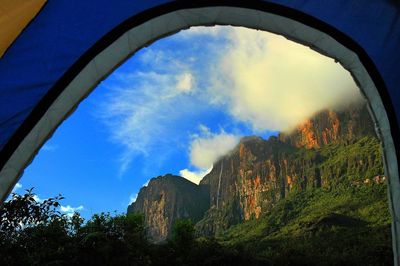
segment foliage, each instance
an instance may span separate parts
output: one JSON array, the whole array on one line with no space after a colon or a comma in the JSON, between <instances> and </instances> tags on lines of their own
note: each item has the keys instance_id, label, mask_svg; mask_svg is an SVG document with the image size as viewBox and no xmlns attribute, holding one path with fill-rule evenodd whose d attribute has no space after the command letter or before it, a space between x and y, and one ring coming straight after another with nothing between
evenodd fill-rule
<instances>
[{"instance_id":1,"label":"foliage","mask_svg":"<svg viewBox=\"0 0 400 266\"><path fill-rule=\"evenodd\" d=\"M64 198L60 195L54 198L47 199L42 202L36 200L35 195L32 191L32 189L26 190L26 194L20 195L13 193L12 196L12 200L5 202L0 210L0 217L1 221L0 228L0 232L8 232L10 233L15 232L24 228L35 226L40 224L43 225L47 225L53 221L64 218L57 209L59 206L59 201ZM11 233L10 237L13 237Z\"/></svg>"},{"instance_id":2,"label":"foliage","mask_svg":"<svg viewBox=\"0 0 400 266\"><path fill-rule=\"evenodd\" d=\"M4 204L0 211L2 222L0 228L0 265L242 265L247 262L254 262L253 265L260 265L255 259L235 249L224 247L215 240L206 238L196 239L194 225L190 220L178 220L174 226L174 234L172 240L160 245L150 244L146 238L146 230L144 226L144 217L138 214L116 215L112 216L108 213L95 214L87 222L76 212L70 217L60 214L58 208L63 197L59 196L42 201L36 201L31 188L25 195L13 194L12 199Z\"/></svg>"},{"instance_id":3,"label":"foliage","mask_svg":"<svg viewBox=\"0 0 400 266\"><path fill-rule=\"evenodd\" d=\"M59 201L64 199L60 196L40 202L35 201L35 196L31 189L23 196L14 194L12 199L4 204L1 210L2 223L0 227L0 265L247 265L392 265L392 258L390 236L390 217L387 206L386 191L386 184L371 184L367 185L333 189L317 189L293 194L273 207L262 218L237 225L224 232L216 238L196 237L194 226L190 220L179 220L175 223L171 240L158 245L147 242L143 216L138 214L116 215L112 216L108 213L95 214L86 223L77 212L71 218L58 212Z\"/></svg>"},{"instance_id":4,"label":"foliage","mask_svg":"<svg viewBox=\"0 0 400 266\"><path fill-rule=\"evenodd\" d=\"M173 227L172 239L176 246L181 247L185 247L185 249L190 249L192 244L193 244L195 237L195 230L193 222L189 219L178 219L175 223Z\"/></svg>"},{"instance_id":5,"label":"foliage","mask_svg":"<svg viewBox=\"0 0 400 266\"><path fill-rule=\"evenodd\" d=\"M90 220L85 223L83 218L77 213L70 217L60 214L58 208L63 197L59 196L41 201L36 201L31 188L24 196L13 194L12 199L4 203L0 211L1 220L0 231L0 265L112 265L116 264L127 265L149 265L148 245L145 235L144 220L143 216L133 214L112 216L108 213L95 214Z\"/></svg>"},{"instance_id":6,"label":"foliage","mask_svg":"<svg viewBox=\"0 0 400 266\"><path fill-rule=\"evenodd\" d=\"M386 189L386 184L367 184L360 186L341 187L334 189L316 189L291 195L287 198L281 201L259 220L253 220L233 227L218 236L219 242L228 247L242 246L244 250L254 252L257 257L267 259L274 265L393 265L393 260L391 242L391 233L390 228L391 220L388 208Z\"/></svg>"},{"instance_id":7,"label":"foliage","mask_svg":"<svg viewBox=\"0 0 400 266\"><path fill-rule=\"evenodd\" d=\"M323 158L326 158L321 165L321 175L323 182L330 186L345 185L353 184L364 180L373 178L378 174L383 174L382 154L380 144L377 138L370 136L366 136L350 144L346 145L336 144L332 143L321 148L319 152Z\"/></svg>"},{"instance_id":8,"label":"foliage","mask_svg":"<svg viewBox=\"0 0 400 266\"><path fill-rule=\"evenodd\" d=\"M69 217L58 212L62 195L39 202L30 188L24 195L13 194L12 199L4 203L0 210L0 265L216 265L392 265L393 261L390 233L391 218L388 210L386 183L379 179L383 171L379 143L375 138L367 136L347 145L331 144L316 150L299 149L291 158L305 171L304 175L310 177L307 182L320 175L322 187L299 183L287 197L271 205L263 214L261 218L238 224L225 230L224 224L217 224L221 229L221 233L215 237L200 236L191 220L179 220L174 224L172 238L165 242L157 245L149 242L146 237L146 229L143 215L136 214L116 215L105 213L95 214L87 222L77 213ZM211 219L222 217L227 220L237 217L233 204L227 207L227 212L213 209L209 210ZM373 180L378 175L378 181Z\"/></svg>"}]
</instances>

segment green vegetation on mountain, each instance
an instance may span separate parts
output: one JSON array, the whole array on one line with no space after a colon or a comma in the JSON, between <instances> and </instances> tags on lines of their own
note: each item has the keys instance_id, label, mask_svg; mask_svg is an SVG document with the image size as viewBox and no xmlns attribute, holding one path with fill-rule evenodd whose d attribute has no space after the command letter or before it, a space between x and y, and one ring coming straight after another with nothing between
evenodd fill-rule
<instances>
[{"instance_id":1,"label":"green vegetation on mountain","mask_svg":"<svg viewBox=\"0 0 400 266\"><path fill-rule=\"evenodd\" d=\"M384 171L383 172L382 154L380 144L377 138L372 136L365 136L349 145L330 144L319 149L319 152L325 159L321 166L321 178L330 186L345 186L358 183L363 182L367 179L372 179L379 175L383 175Z\"/></svg>"},{"instance_id":2,"label":"green vegetation on mountain","mask_svg":"<svg viewBox=\"0 0 400 266\"><path fill-rule=\"evenodd\" d=\"M191 193L188 198L194 197L209 201L203 215L201 219L184 214L179 217L164 210L191 208L176 201L152 201L153 196L167 195L172 191L179 195L178 189L161 186L167 177L157 177L149 187L154 193L152 197L142 194L139 201L130 206L153 221L168 220L171 225L179 218L192 219L198 238L195 243L218 243L221 249L233 250L251 257L258 263L265 265L386 265L392 264L391 232L390 228L391 218L389 214L381 148L365 106L361 106L340 112L325 111L306 121L289 134L280 133L278 137L271 137L267 140L255 136L244 137L234 149L214 163L212 171L203 178L199 186L192 185L197 194ZM158 223L146 224L149 231L156 235L160 227ZM162 230L164 234L160 239L169 242L172 236L171 230ZM147 201L147 208L142 204ZM155 217L154 209L158 210Z\"/></svg>"},{"instance_id":3,"label":"green vegetation on mountain","mask_svg":"<svg viewBox=\"0 0 400 266\"><path fill-rule=\"evenodd\" d=\"M315 157L317 153L322 158L321 171L322 182L327 179L325 187L302 190L290 194L265 211L259 219L253 219L233 226L226 230L219 233L217 237L218 242L228 247L239 247L259 258L264 259L275 265L392 265L391 228L391 218L388 207L385 177L376 174L383 173L379 141L375 138L368 135L355 142L347 145L331 144L315 150L300 149L294 157L306 160ZM336 176L326 176L332 173Z\"/></svg>"},{"instance_id":4,"label":"green vegetation on mountain","mask_svg":"<svg viewBox=\"0 0 400 266\"><path fill-rule=\"evenodd\" d=\"M266 259L274 265L337 265L345 263L345 265L392 265L391 233L390 228L391 220L387 201L386 184L378 184L374 183L328 190L321 188L294 194L283 200L273 207L260 218L236 225L225 231L220 233L217 238L219 242L228 247L240 247L258 257Z\"/></svg>"}]
</instances>

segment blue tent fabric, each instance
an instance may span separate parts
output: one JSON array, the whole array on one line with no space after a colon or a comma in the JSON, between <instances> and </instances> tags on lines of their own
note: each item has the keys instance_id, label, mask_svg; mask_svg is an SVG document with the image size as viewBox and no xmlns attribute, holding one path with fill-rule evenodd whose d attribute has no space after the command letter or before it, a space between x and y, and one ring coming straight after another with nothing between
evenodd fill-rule
<instances>
[{"instance_id":1,"label":"blue tent fabric","mask_svg":"<svg viewBox=\"0 0 400 266\"><path fill-rule=\"evenodd\" d=\"M0 60L0 85L1 89L0 96L0 148L2 148L40 100L81 55L97 42L100 38L127 18L152 6L151 1L144 1L140 4L135 1L96 1L96 6L90 1L74 1L63 0L59 1L49 1L41 12L19 37Z\"/></svg>"},{"instance_id":2,"label":"blue tent fabric","mask_svg":"<svg viewBox=\"0 0 400 266\"><path fill-rule=\"evenodd\" d=\"M114 1L98 0L94 5L92 1L77 1L60 0L48 2L40 13L18 38L0 61L0 150L4 147L33 110L46 94L72 65L102 37L127 19L157 6L175 3L170 1L136 1L124 0ZM387 104L393 106L397 123L392 123L393 130L398 130L398 124L400 117L400 99L399 95L400 75L397 63L400 59L400 54L397 50L400 46L400 9L397 1L370 1L366 2L357 0L329 1L288 1L255 1L254 6L260 6L260 2L272 2L295 9L318 19L334 27L354 40L364 49L375 65L386 86L389 100ZM245 1L178 1L173 8L189 6L226 5L253 6L252 1L246 5Z\"/></svg>"}]
</instances>

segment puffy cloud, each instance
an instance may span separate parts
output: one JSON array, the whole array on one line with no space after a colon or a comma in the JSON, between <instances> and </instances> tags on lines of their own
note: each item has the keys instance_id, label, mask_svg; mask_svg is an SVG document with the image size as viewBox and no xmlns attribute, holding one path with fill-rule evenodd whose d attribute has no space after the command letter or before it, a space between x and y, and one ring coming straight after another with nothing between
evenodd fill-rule
<instances>
[{"instance_id":1,"label":"puffy cloud","mask_svg":"<svg viewBox=\"0 0 400 266\"><path fill-rule=\"evenodd\" d=\"M191 164L200 169L208 169L222 156L226 154L234 148L238 143L240 139L240 136L235 135L227 133L223 130L219 133L212 133L208 128L201 124L200 129L202 131L201 135L194 136L194 137L190 145L190 160Z\"/></svg>"},{"instance_id":2,"label":"puffy cloud","mask_svg":"<svg viewBox=\"0 0 400 266\"><path fill-rule=\"evenodd\" d=\"M187 93L191 91L192 91L194 83L194 78L192 74L188 72L184 72L176 77L177 81L176 85L176 89L180 92Z\"/></svg>"},{"instance_id":3,"label":"puffy cloud","mask_svg":"<svg viewBox=\"0 0 400 266\"><path fill-rule=\"evenodd\" d=\"M210 91L214 103L227 105L228 110L237 120L249 123L255 131L271 130L275 131L291 129L317 112L329 108L340 108L361 99L359 91L349 73L333 60L318 53L306 47L274 34L241 28L231 28L228 32L229 45L224 50L223 56L215 64L213 70L213 82Z\"/></svg>"},{"instance_id":4,"label":"puffy cloud","mask_svg":"<svg viewBox=\"0 0 400 266\"><path fill-rule=\"evenodd\" d=\"M80 211L84 209L85 208L81 205L77 207L73 207L69 205L65 206L60 206L60 211L71 217L74 213L75 212Z\"/></svg>"},{"instance_id":5,"label":"puffy cloud","mask_svg":"<svg viewBox=\"0 0 400 266\"><path fill-rule=\"evenodd\" d=\"M155 163L162 163L169 155L169 151L178 148L183 149L188 148L191 164L202 170L208 169L217 159L235 146L239 140L238 136L222 131L218 134L211 133L207 127L203 128L201 134L193 139L187 145L187 133L191 129L183 124L193 123L191 127L200 122L199 117L211 110L219 110L233 118L233 123L244 123L251 128L252 135L264 131L287 131L319 111L329 108L336 109L361 99L359 92L349 73L331 59L323 56L307 47L287 40L280 36L265 32L241 28L225 27L196 27L178 34L176 40L191 42L191 49L181 48L179 54L165 46L164 49L149 48L137 58L145 67L128 72L119 72L114 75L120 80L109 89L111 92L103 108L102 117L108 126L113 140L125 148L120 160L122 174L129 167L132 159L139 155L148 157L153 169ZM199 172L183 169L185 175L193 180L199 180ZM195 43L202 40L210 40L198 49ZM197 57L194 64L189 58L194 56L193 48ZM197 56L201 52L201 57Z\"/></svg>"},{"instance_id":6,"label":"puffy cloud","mask_svg":"<svg viewBox=\"0 0 400 266\"><path fill-rule=\"evenodd\" d=\"M180 176L181 176L190 181L196 184L199 184L203 177L209 173L211 172L212 168L211 166L209 169L203 170L192 171L188 169L184 169L179 171Z\"/></svg>"}]
</instances>

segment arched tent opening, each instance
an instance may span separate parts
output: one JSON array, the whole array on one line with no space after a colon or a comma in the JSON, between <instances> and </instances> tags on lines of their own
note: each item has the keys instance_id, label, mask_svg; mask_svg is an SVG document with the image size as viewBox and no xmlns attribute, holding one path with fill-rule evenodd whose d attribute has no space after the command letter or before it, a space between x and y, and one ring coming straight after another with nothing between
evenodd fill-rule
<instances>
[{"instance_id":1,"label":"arched tent opening","mask_svg":"<svg viewBox=\"0 0 400 266\"><path fill-rule=\"evenodd\" d=\"M85 52L81 54L80 58L52 85L50 89L33 108L29 115L8 140L1 151L0 194L3 202L26 167L43 144L62 122L93 89L117 67L139 49L163 37L194 26L232 25L267 31L282 35L291 40L304 44L321 53L334 59L350 72L367 100L371 115L375 123L377 134L382 141L386 176L388 180L390 209L393 217L392 230L393 248L395 259L395 265L398 265L400 250L400 205L400 188L397 153L400 150L398 140L393 137L398 136L398 127L392 103L383 80L372 60L362 47L345 34L328 24L297 10L275 4L259 2L246 4L208 3L204 1L196 4L172 3L152 8L142 7L141 11L121 23L100 39Z\"/></svg>"}]
</instances>

